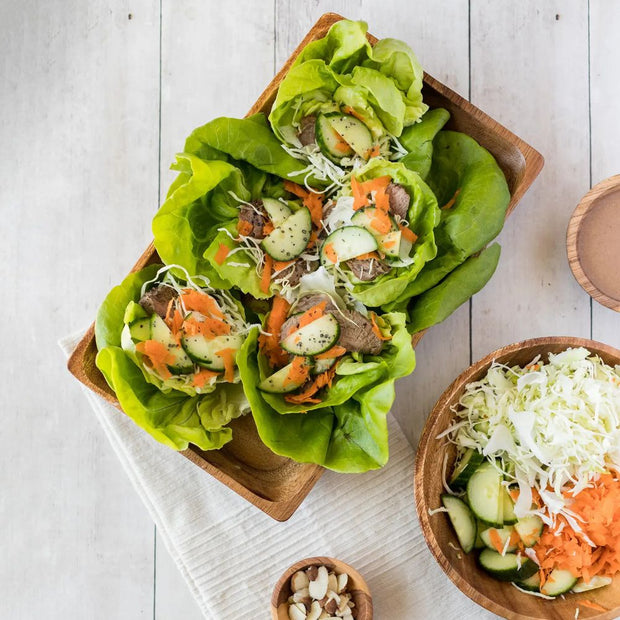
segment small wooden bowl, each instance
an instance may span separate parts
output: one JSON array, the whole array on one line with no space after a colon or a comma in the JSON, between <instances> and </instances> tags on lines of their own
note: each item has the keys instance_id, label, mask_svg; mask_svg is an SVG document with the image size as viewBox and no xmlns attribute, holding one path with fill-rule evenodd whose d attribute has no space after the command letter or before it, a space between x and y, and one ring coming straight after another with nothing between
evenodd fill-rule
<instances>
[{"instance_id":1,"label":"small wooden bowl","mask_svg":"<svg viewBox=\"0 0 620 620\"><path fill-rule=\"evenodd\" d=\"M290 581L293 574L314 565L323 565L339 574L347 573L349 579L347 589L351 594L357 610L356 620L372 620L373 616L372 598L368 587L363 577L355 569L338 559L327 557L311 557L297 562L286 570L275 585L271 600L271 612L272 620L289 620L288 611L288 599L291 594Z\"/></svg>"},{"instance_id":2,"label":"small wooden bowl","mask_svg":"<svg viewBox=\"0 0 620 620\"><path fill-rule=\"evenodd\" d=\"M427 420L416 454L414 486L416 506L422 530L429 548L443 570L461 591L481 606L509 620L566 620L574 618L578 601L586 599L603 607L609 611L601 612L580 606L579 619L612 620L620 615L620 576L616 576L610 586L580 594L570 594L552 601L524 594L510 584L495 580L476 565L476 553L465 554L460 550L456 537L445 514L440 512L430 516L428 511L441 505L440 496L443 491L442 476L444 453L448 452L447 472L451 470L455 457L455 448L447 442L436 440L437 436L448 427L453 416L452 407L457 405L466 385L483 377L494 360L509 365L525 365L540 354L546 363L549 353L558 353L569 347L584 347L612 366L620 363L620 350L595 341L571 337L546 337L521 342L504 347L488 355L465 370L441 396Z\"/></svg>"},{"instance_id":3,"label":"small wooden bowl","mask_svg":"<svg viewBox=\"0 0 620 620\"><path fill-rule=\"evenodd\" d=\"M597 255L592 258L585 254L584 245L588 241L592 243L594 239L587 240L584 223L597 210L606 217L611 213L615 214L616 222L620 220L620 175L615 175L601 182L595 186L585 195L576 208L569 222L567 233L567 252L569 264L574 276L583 289L597 302L620 313L620 287L614 286L613 293L608 289L610 279L620 277L620 265L606 260L605 252L614 251L619 241L614 234L614 229L610 228L605 232L605 241L595 248ZM593 268L597 265L604 263L609 266L605 273L604 277ZM616 250L615 258L619 255ZM600 209L607 209L603 213Z\"/></svg>"}]
</instances>

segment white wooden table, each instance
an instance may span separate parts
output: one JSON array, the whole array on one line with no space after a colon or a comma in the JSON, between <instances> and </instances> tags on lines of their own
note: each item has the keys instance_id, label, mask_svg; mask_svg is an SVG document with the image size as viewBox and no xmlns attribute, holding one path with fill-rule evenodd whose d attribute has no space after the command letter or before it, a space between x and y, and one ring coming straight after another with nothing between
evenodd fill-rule
<instances>
[{"instance_id":1,"label":"white wooden table","mask_svg":"<svg viewBox=\"0 0 620 620\"><path fill-rule=\"evenodd\" d=\"M191 129L219 115L243 115L318 16L328 10L367 20L374 35L399 37L412 45L427 71L465 96L543 153L547 165L500 235L503 252L499 267L488 287L441 325L431 329L418 348L418 370L399 384L395 412L414 446L435 398L466 365L501 345L538 335L588 336L620 347L620 315L591 302L572 277L567 264L564 237L570 213L592 184L620 171L620 125L617 112L620 99L620 2L614 0L367 0L295 2L291 0L111 0L107 2L4 0L0 3L0 277L9 305L4 304L0 364L2 381L0 499L0 617L10 619L70 619L199 618L199 613L75 383L68 377L56 339L90 322L108 288L120 281L151 238L150 220L173 176L167 169Z\"/></svg>"}]
</instances>

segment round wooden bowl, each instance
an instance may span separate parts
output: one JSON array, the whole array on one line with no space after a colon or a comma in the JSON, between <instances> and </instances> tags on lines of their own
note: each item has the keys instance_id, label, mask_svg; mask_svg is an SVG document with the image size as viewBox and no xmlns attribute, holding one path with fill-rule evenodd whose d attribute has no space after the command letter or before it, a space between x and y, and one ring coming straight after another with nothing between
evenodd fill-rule
<instances>
[{"instance_id":1,"label":"round wooden bowl","mask_svg":"<svg viewBox=\"0 0 620 620\"><path fill-rule=\"evenodd\" d=\"M620 266L609 263L609 273L603 278L594 271L588 272L589 264L593 259L584 254L582 243L586 240L579 235L585 229L583 221L597 209L611 209L612 213L620 213L620 175L615 175L599 183L588 192L579 203L570 219L567 231L567 254L570 267L576 280L587 293L597 302L616 311L620 312L620 298L616 298L618 295L616 286L613 294L608 290L603 289L605 282L609 285L609 279L618 276ZM605 253L608 249L604 243L597 250L596 262L605 261ZM617 244L618 240L614 238L613 229L609 229L606 234L608 244ZM610 211L599 211L606 221L606 216Z\"/></svg>"},{"instance_id":2,"label":"round wooden bowl","mask_svg":"<svg viewBox=\"0 0 620 620\"><path fill-rule=\"evenodd\" d=\"M457 587L476 603L506 619L531 620L536 619L565 620L574 619L578 601L586 599L610 610L605 612L580 607L579 619L612 620L620 615L620 576L616 577L610 586L581 594L569 594L552 601L522 593L509 583L503 583L494 579L477 566L475 553L466 554L461 551L456 537L445 513L429 514L429 510L441 506L440 496L443 491L442 474L444 455L448 452L447 472L451 471L455 457L455 448L444 440L436 440L437 436L448 427L453 415L451 408L457 405L466 385L483 377L494 360L504 364L524 366L540 353L544 362L548 361L548 353L558 353L569 347L585 347L609 365L620 364L620 351L603 343L572 337L546 337L521 342L504 347L488 355L465 370L441 396L427 420L416 454L414 483L416 507L424 536L432 553L444 571Z\"/></svg>"},{"instance_id":3,"label":"round wooden bowl","mask_svg":"<svg viewBox=\"0 0 620 620\"><path fill-rule=\"evenodd\" d=\"M357 612L356 620L373 620L373 608L371 594L365 581L358 571L340 560L328 557L311 557L297 562L286 570L275 585L271 600L271 612L272 620L289 620L288 611L288 599L291 594L290 581L293 574L314 565L323 565L339 574L347 572L348 578L347 591L351 593Z\"/></svg>"}]
</instances>

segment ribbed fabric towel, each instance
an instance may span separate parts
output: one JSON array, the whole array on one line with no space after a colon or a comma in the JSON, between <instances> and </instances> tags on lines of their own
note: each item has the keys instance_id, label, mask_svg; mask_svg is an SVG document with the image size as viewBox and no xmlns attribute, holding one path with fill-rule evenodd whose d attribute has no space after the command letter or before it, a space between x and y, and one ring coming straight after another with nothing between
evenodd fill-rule
<instances>
[{"instance_id":1,"label":"ribbed fabric towel","mask_svg":"<svg viewBox=\"0 0 620 620\"><path fill-rule=\"evenodd\" d=\"M390 456L388 464L379 471L350 475L326 472L291 518L283 523L276 522L180 455L156 442L129 419L89 390L84 389L87 398L137 492L141 498L205 617L211 620L268 620L272 589L282 572L297 560L312 556L335 557L355 567L366 579L372 594L376 620L489 619L497 617L474 604L453 585L437 565L426 545L415 512L413 489L414 452L394 418L389 418ZM65 338L60 344L67 355L72 351L82 334Z\"/></svg>"}]
</instances>

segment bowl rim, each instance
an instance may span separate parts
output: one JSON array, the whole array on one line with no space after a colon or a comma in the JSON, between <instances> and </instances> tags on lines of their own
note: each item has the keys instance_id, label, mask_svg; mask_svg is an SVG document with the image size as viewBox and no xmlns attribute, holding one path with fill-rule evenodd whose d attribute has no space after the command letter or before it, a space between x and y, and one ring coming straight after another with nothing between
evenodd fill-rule
<instances>
[{"instance_id":1,"label":"bowl rim","mask_svg":"<svg viewBox=\"0 0 620 620\"><path fill-rule=\"evenodd\" d=\"M353 580L356 586L355 590L366 596L366 606L369 613L362 616L358 616L358 620L373 620L373 612L372 597L367 583L363 576L353 567L347 563L334 557L326 556L315 556L302 559L289 566L281 575L275 584L271 595L270 604L272 620L279 620L279 613L278 598L280 593L295 572L306 568L313 565L323 565L336 571L341 572L346 572L349 578Z\"/></svg>"},{"instance_id":2,"label":"bowl rim","mask_svg":"<svg viewBox=\"0 0 620 620\"><path fill-rule=\"evenodd\" d=\"M453 568L452 563L442 552L430 522L429 507L423 493L424 484L423 473L425 462L424 458L431 442L435 440L434 422L438 415L445 407L456 391L462 391L473 376L488 368L495 359L501 356L512 355L524 349L549 345L563 345L567 347L583 347L591 350L593 348L620 360L620 350L601 342L586 338L567 336L550 336L524 340L498 348L470 365L453 380L440 396L427 419L416 450L413 480L415 507L425 541L434 558L447 576L470 599L486 609L503 617L515 620L540 620L542 616L525 615L502 605L491 599L464 578ZM620 611L620 602L616 608L594 615L588 615L588 620L614 620Z\"/></svg>"},{"instance_id":3,"label":"bowl rim","mask_svg":"<svg viewBox=\"0 0 620 620\"><path fill-rule=\"evenodd\" d=\"M620 313L620 300L609 296L595 285L588 276L583 268L578 250L578 239L582 224L589 213L596 207L599 200L610 193L620 190L620 173L603 180L590 189L581 199L570 218L566 235L566 248L569 265L574 277L582 288L596 301L604 306Z\"/></svg>"}]
</instances>

